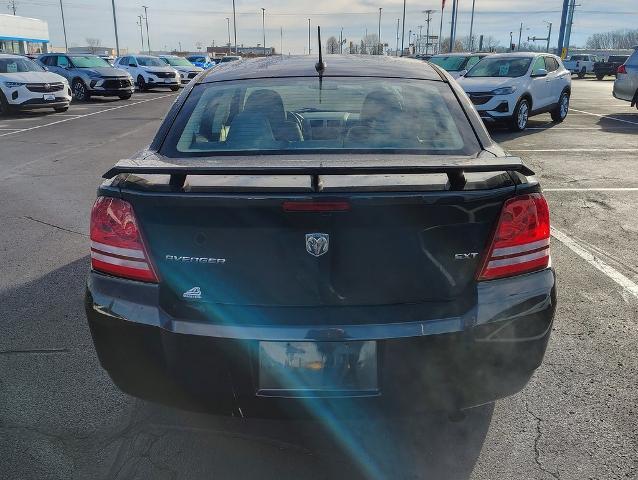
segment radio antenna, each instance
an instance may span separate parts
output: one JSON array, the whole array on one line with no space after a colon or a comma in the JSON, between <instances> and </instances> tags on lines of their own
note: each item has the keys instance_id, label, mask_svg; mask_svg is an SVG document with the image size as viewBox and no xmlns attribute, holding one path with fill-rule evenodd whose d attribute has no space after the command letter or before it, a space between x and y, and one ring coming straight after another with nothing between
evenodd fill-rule
<instances>
[{"instance_id":1,"label":"radio antenna","mask_svg":"<svg viewBox=\"0 0 638 480\"><path fill-rule=\"evenodd\" d=\"M320 26L317 26L318 36L318 47L319 57L318 61L315 66L317 73L321 76L326 68L326 64L323 60L322 53L322 48L321 37Z\"/></svg>"}]
</instances>

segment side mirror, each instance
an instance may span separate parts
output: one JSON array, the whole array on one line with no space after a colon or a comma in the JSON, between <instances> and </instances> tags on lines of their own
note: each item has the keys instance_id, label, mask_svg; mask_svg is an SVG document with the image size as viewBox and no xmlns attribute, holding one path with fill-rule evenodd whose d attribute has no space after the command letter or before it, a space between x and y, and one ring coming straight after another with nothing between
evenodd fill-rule
<instances>
[{"instance_id":1,"label":"side mirror","mask_svg":"<svg viewBox=\"0 0 638 480\"><path fill-rule=\"evenodd\" d=\"M548 73L546 69L538 69L533 75L532 73L532 77L543 77L547 76Z\"/></svg>"}]
</instances>

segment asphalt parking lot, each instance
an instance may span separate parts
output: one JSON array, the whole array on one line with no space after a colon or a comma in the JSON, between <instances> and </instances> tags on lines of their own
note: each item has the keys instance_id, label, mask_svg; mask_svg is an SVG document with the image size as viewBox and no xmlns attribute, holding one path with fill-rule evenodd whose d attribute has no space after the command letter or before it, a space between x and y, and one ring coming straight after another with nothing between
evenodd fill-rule
<instances>
[{"instance_id":1,"label":"asphalt parking lot","mask_svg":"<svg viewBox=\"0 0 638 480\"><path fill-rule=\"evenodd\" d=\"M185 412L136 400L118 391L98 363L83 312L83 288L88 267L88 216L100 175L118 159L127 157L148 143L176 94L157 91L135 95L128 101L97 100L73 105L66 114L27 113L0 119L0 474L0 478L23 479L360 478L489 479L629 479L638 477L638 181L635 171L638 147L638 111L611 96L613 80L574 80L570 115L563 124L553 125L548 114L533 118L527 131L518 135L496 128L491 134L509 151L524 158L541 179L552 210L553 233L552 252L559 283L559 305L546 360L522 393L472 412L457 423L435 413L409 419L296 421L246 420Z\"/></svg>"}]
</instances>

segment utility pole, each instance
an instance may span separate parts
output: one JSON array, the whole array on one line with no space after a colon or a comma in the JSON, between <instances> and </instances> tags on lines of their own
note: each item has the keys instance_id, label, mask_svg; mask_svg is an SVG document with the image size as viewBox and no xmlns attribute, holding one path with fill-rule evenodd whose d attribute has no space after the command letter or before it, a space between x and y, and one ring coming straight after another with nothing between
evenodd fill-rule
<instances>
[{"instance_id":1,"label":"utility pole","mask_svg":"<svg viewBox=\"0 0 638 480\"><path fill-rule=\"evenodd\" d=\"M232 54L231 53L231 44L230 25L230 18L228 17L226 17L227 22L228 38L228 55Z\"/></svg>"},{"instance_id":2,"label":"utility pole","mask_svg":"<svg viewBox=\"0 0 638 480\"><path fill-rule=\"evenodd\" d=\"M470 34L469 32L470 40L470 51L473 51L473 26L474 20L475 4L475 0L473 0L472 3L471 21L470 26Z\"/></svg>"},{"instance_id":3,"label":"utility pole","mask_svg":"<svg viewBox=\"0 0 638 480\"><path fill-rule=\"evenodd\" d=\"M340 54L344 53L343 52L343 48L342 50L343 44L343 26L340 31Z\"/></svg>"},{"instance_id":4,"label":"utility pole","mask_svg":"<svg viewBox=\"0 0 638 480\"><path fill-rule=\"evenodd\" d=\"M143 17L142 15L138 15L138 21L137 25L138 25L140 29L141 43L141 48L140 53L143 52L144 48L143 29L143 23L142 21ZM181 51L181 46L180 49Z\"/></svg>"},{"instance_id":5,"label":"utility pole","mask_svg":"<svg viewBox=\"0 0 638 480\"><path fill-rule=\"evenodd\" d=\"M233 0L232 5L233 3L233 26L234 36L235 54L237 54L238 53L237 38L236 17L235 2L235 0Z\"/></svg>"},{"instance_id":6,"label":"utility pole","mask_svg":"<svg viewBox=\"0 0 638 480\"><path fill-rule=\"evenodd\" d=\"M116 15L115 4L115 0L112 0L112 8L114 27L116 46L116 54L119 58L120 55L119 40L117 24Z\"/></svg>"},{"instance_id":7,"label":"utility pole","mask_svg":"<svg viewBox=\"0 0 638 480\"><path fill-rule=\"evenodd\" d=\"M457 4L457 0L452 0L452 18L450 34L450 39L449 52L451 53L453 52L456 38L455 39L456 33L456 20Z\"/></svg>"},{"instance_id":8,"label":"utility pole","mask_svg":"<svg viewBox=\"0 0 638 480\"><path fill-rule=\"evenodd\" d=\"M146 6L142 6L143 9L144 7L145 13L145 20L147 36L147 44L149 56L151 53L150 40L148 22L148 18L147 9L150 7Z\"/></svg>"},{"instance_id":9,"label":"utility pole","mask_svg":"<svg viewBox=\"0 0 638 480\"><path fill-rule=\"evenodd\" d=\"M283 59L283 28L284 27L280 26L280 50L281 56Z\"/></svg>"},{"instance_id":10,"label":"utility pole","mask_svg":"<svg viewBox=\"0 0 638 480\"><path fill-rule=\"evenodd\" d=\"M16 16L16 6L17 8L16 1L14 0L10 0L8 6L6 7L10 10L12 10L13 15Z\"/></svg>"},{"instance_id":11,"label":"utility pole","mask_svg":"<svg viewBox=\"0 0 638 480\"><path fill-rule=\"evenodd\" d=\"M517 48L517 51L520 51L521 40L522 34L523 24L521 21L519 32L519 36Z\"/></svg>"},{"instance_id":12,"label":"utility pole","mask_svg":"<svg viewBox=\"0 0 638 480\"><path fill-rule=\"evenodd\" d=\"M550 42L552 29L552 24L553 23L549 22L548 27L548 32L546 48L546 52L549 53Z\"/></svg>"},{"instance_id":13,"label":"utility pole","mask_svg":"<svg viewBox=\"0 0 638 480\"><path fill-rule=\"evenodd\" d=\"M265 8L262 7L262 24L263 44L263 52L264 56L266 56L266 52L265 33Z\"/></svg>"},{"instance_id":14,"label":"utility pole","mask_svg":"<svg viewBox=\"0 0 638 480\"><path fill-rule=\"evenodd\" d=\"M311 55L311 20L312 19L308 18L308 55Z\"/></svg>"},{"instance_id":15,"label":"utility pole","mask_svg":"<svg viewBox=\"0 0 638 480\"><path fill-rule=\"evenodd\" d=\"M510 44L509 48L511 53L513 50L513 46L512 48L513 42L513 32L510 32Z\"/></svg>"},{"instance_id":16,"label":"utility pole","mask_svg":"<svg viewBox=\"0 0 638 480\"><path fill-rule=\"evenodd\" d=\"M403 56L404 48L404 42L405 24L406 4L406 0L404 0L403 5L403 19L402 26L401 45L401 56Z\"/></svg>"},{"instance_id":17,"label":"utility pole","mask_svg":"<svg viewBox=\"0 0 638 480\"><path fill-rule=\"evenodd\" d=\"M60 0L60 5L62 21L65 45L65 52L69 53L68 52L67 34L66 32L65 21L63 5L62 0Z\"/></svg>"},{"instance_id":18,"label":"utility pole","mask_svg":"<svg viewBox=\"0 0 638 480\"><path fill-rule=\"evenodd\" d=\"M438 41L437 54L440 54L441 52L442 31L443 20L444 8L444 2L442 2L441 12L440 25Z\"/></svg>"},{"instance_id":19,"label":"utility pole","mask_svg":"<svg viewBox=\"0 0 638 480\"><path fill-rule=\"evenodd\" d=\"M395 56L398 56L399 37L399 32L400 20L398 17L397 22L396 39L396 43Z\"/></svg>"},{"instance_id":20,"label":"utility pole","mask_svg":"<svg viewBox=\"0 0 638 480\"><path fill-rule=\"evenodd\" d=\"M179 46L179 52L182 53L183 49L182 51L182 46L181 41L178 42Z\"/></svg>"},{"instance_id":21,"label":"utility pole","mask_svg":"<svg viewBox=\"0 0 638 480\"><path fill-rule=\"evenodd\" d=\"M378 31L378 36L377 51L377 55L381 55L383 49L381 41L380 33L381 25L381 19L382 7L379 7L379 12Z\"/></svg>"},{"instance_id":22,"label":"utility pole","mask_svg":"<svg viewBox=\"0 0 638 480\"><path fill-rule=\"evenodd\" d=\"M419 30L419 33L417 41L417 49L416 53L419 54L421 53L422 35L423 24L418 26Z\"/></svg>"},{"instance_id":23,"label":"utility pole","mask_svg":"<svg viewBox=\"0 0 638 480\"><path fill-rule=\"evenodd\" d=\"M426 34L426 44L425 46L426 50L425 49L426 56L429 52L430 38L430 29L431 15L436 11L434 10L429 9L422 12L426 14L427 16L426 21L427 25Z\"/></svg>"}]
</instances>

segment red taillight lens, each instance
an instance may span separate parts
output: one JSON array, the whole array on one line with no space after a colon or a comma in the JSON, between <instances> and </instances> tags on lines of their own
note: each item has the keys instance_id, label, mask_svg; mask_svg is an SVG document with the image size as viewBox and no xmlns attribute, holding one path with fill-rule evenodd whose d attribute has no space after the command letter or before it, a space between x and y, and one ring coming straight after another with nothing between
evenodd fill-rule
<instances>
[{"instance_id":1,"label":"red taillight lens","mask_svg":"<svg viewBox=\"0 0 638 480\"><path fill-rule=\"evenodd\" d=\"M313 201L284 201L282 205L284 211L289 212L322 212L345 211L351 210L349 202L341 201L321 201L317 202Z\"/></svg>"},{"instance_id":2,"label":"red taillight lens","mask_svg":"<svg viewBox=\"0 0 638 480\"><path fill-rule=\"evenodd\" d=\"M625 65L623 64L624 65L620 65L617 69L617 73L620 74L625 74L627 73Z\"/></svg>"},{"instance_id":3,"label":"red taillight lens","mask_svg":"<svg viewBox=\"0 0 638 480\"><path fill-rule=\"evenodd\" d=\"M546 268L549 263L550 224L549 209L546 201L541 194L536 193L515 197L506 201L503 206L493 239L478 276L478 280L489 280L521 274Z\"/></svg>"},{"instance_id":4,"label":"red taillight lens","mask_svg":"<svg viewBox=\"0 0 638 480\"><path fill-rule=\"evenodd\" d=\"M91 265L94 270L125 278L149 282L159 282L150 261L131 204L123 200L110 197L98 197L92 208L90 227L91 253Z\"/></svg>"}]
</instances>

